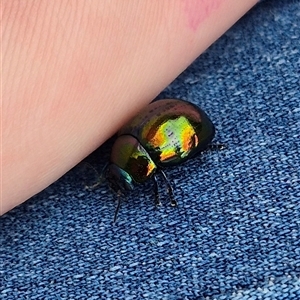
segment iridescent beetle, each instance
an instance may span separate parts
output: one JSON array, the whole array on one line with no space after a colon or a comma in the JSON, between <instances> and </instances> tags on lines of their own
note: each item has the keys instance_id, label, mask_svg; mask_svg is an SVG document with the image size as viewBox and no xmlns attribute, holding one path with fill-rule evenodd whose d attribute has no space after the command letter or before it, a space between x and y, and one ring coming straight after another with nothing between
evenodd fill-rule
<instances>
[{"instance_id":1,"label":"iridescent beetle","mask_svg":"<svg viewBox=\"0 0 300 300\"><path fill-rule=\"evenodd\" d=\"M133 190L135 183L143 183L152 177L155 188L155 196L156 204L160 206L160 202L158 190L157 173L161 173L167 185L171 205L176 207L177 203L174 197L173 190L162 168L175 165L182 163L196 154L209 148L214 149L222 149L224 145L210 145L215 133L215 129L213 124L205 112L195 105L186 101L175 99L165 99L151 103L144 109L118 132L118 136L112 148L110 162L104 169L103 174L110 186L118 195L118 202L115 213L114 220L115 222L120 208L120 196L123 192Z\"/></svg>"}]
</instances>

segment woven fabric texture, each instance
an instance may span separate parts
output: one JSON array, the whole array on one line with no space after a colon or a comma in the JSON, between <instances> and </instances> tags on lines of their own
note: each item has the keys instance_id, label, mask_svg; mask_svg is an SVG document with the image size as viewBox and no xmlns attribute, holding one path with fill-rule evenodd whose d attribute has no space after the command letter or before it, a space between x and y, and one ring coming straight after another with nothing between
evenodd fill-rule
<instances>
[{"instance_id":1,"label":"woven fabric texture","mask_svg":"<svg viewBox=\"0 0 300 300\"><path fill-rule=\"evenodd\" d=\"M139 186L123 201L117 224L112 223L117 198L105 184L91 190L85 189L85 184L92 184L96 177L95 169L82 162L50 187L0 218L1 259L0 270L1 289L0 298L8 300L15 299L192 299L300 299L300 88L300 2L295 0L266 0L257 5L202 55L157 98L181 98L197 104L205 110L216 125L216 142L225 143L229 148L216 152L208 152L185 163L165 170L174 190L179 205L176 209L169 205L166 188L162 180L160 186L163 206L155 208L152 182ZM85 160L99 172L108 160L112 141L108 142Z\"/></svg>"}]
</instances>

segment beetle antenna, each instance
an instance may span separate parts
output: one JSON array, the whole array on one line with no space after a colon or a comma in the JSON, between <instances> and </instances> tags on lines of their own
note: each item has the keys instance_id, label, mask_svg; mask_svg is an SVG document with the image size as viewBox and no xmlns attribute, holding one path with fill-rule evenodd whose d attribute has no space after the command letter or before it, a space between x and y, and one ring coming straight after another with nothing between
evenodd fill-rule
<instances>
[{"instance_id":1,"label":"beetle antenna","mask_svg":"<svg viewBox=\"0 0 300 300\"><path fill-rule=\"evenodd\" d=\"M90 163L86 162L85 162L88 166L92 168L98 176L98 179L96 183L92 185L86 185L85 187L88 189L93 189L98 186L102 184L105 179L104 174L105 171L108 165L108 163L105 164L100 174L100 175L99 177L99 173L94 166L93 167Z\"/></svg>"},{"instance_id":2,"label":"beetle antenna","mask_svg":"<svg viewBox=\"0 0 300 300\"><path fill-rule=\"evenodd\" d=\"M161 204L161 202L159 196L158 186L157 177L156 178L155 173L152 178L153 178L154 184L155 200L155 204L156 206L160 206Z\"/></svg>"},{"instance_id":3,"label":"beetle antenna","mask_svg":"<svg viewBox=\"0 0 300 300\"><path fill-rule=\"evenodd\" d=\"M121 194L119 190L117 194L118 196L118 200L114 216L114 223L116 223L117 219L121 204Z\"/></svg>"},{"instance_id":4,"label":"beetle antenna","mask_svg":"<svg viewBox=\"0 0 300 300\"><path fill-rule=\"evenodd\" d=\"M165 174L162 170L160 170L158 171L162 174L167 185L169 195L170 199L171 206L177 206L177 201L175 199L173 189L170 183Z\"/></svg>"}]
</instances>

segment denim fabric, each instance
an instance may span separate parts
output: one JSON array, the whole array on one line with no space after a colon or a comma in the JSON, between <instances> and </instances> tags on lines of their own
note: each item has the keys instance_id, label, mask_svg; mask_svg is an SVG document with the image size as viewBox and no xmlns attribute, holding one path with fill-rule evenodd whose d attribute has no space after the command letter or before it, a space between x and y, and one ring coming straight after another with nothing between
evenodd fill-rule
<instances>
[{"instance_id":1,"label":"denim fabric","mask_svg":"<svg viewBox=\"0 0 300 300\"><path fill-rule=\"evenodd\" d=\"M165 170L172 184L179 206L175 208L170 207L165 187L162 180L160 187L163 205L159 208L155 208L152 182L138 187L123 201L117 224L112 223L115 206L115 196L105 184L90 191L83 186L94 183L96 176L95 170L87 164L81 163L53 185L1 218L1 299L212 299L300 299L300 97L300 2L293 0L262 1L214 44L157 98L170 97L186 99L202 107L215 123L217 131L215 141L227 143L228 149L217 152L208 152L181 165ZM85 160L100 172L108 158L112 140L108 142Z\"/></svg>"}]
</instances>

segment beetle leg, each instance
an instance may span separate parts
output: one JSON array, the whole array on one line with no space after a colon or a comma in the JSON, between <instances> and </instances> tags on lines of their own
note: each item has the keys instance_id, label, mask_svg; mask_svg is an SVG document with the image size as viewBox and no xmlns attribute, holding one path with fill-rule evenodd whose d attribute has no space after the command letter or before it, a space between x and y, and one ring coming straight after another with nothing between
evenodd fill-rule
<instances>
[{"instance_id":1,"label":"beetle leg","mask_svg":"<svg viewBox=\"0 0 300 300\"><path fill-rule=\"evenodd\" d=\"M177 206L177 201L175 199L173 189L165 174L162 170L160 170L158 171L162 174L167 185L169 195L170 199L170 202L171 206Z\"/></svg>"},{"instance_id":2,"label":"beetle leg","mask_svg":"<svg viewBox=\"0 0 300 300\"><path fill-rule=\"evenodd\" d=\"M156 206L160 206L161 204L161 203L158 190L158 184L156 175L154 174L152 178L153 178L154 184L155 200L155 204Z\"/></svg>"},{"instance_id":3,"label":"beetle leg","mask_svg":"<svg viewBox=\"0 0 300 300\"><path fill-rule=\"evenodd\" d=\"M117 193L118 200L114 216L114 223L116 222L120 208L121 204L121 193L119 190Z\"/></svg>"},{"instance_id":4,"label":"beetle leg","mask_svg":"<svg viewBox=\"0 0 300 300\"><path fill-rule=\"evenodd\" d=\"M227 148L227 145L225 144L209 144L206 150L211 151L218 151L223 150Z\"/></svg>"}]
</instances>

